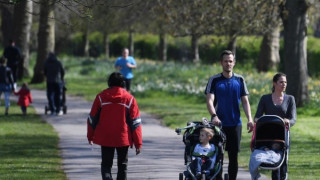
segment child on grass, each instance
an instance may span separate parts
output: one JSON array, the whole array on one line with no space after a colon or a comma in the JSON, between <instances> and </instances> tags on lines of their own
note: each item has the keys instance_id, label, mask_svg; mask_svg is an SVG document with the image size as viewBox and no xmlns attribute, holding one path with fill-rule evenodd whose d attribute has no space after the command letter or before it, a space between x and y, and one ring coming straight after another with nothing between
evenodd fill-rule
<instances>
[{"instance_id":1,"label":"child on grass","mask_svg":"<svg viewBox=\"0 0 320 180\"><path fill-rule=\"evenodd\" d=\"M15 95L19 96L19 99L17 104L21 106L21 108L23 115L26 115L27 113L27 108L32 101L31 93L28 87L28 84L27 83L23 83L20 90L18 92L14 92Z\"/></svg>"},{"instance_id":2,"label":"child on grass","mask_svg":"<svg viewBox=\"0 0 320 180\"><path fill-rule=\"evenodd\" d=\"M206 174L208 176L210 173L210 169L211 171L214 167L215 162L216 158L216 154L215 152L216 150L214 144L210 144L209 141L213 138L214 134L214 133L213 129L207 128L203 128L200 130L200 134L199 139L200 143L196 145L192 154L192 160L193 160L192 164L195 170L195 172L198 179L200 177L202 173Z\"/></svg>"}]
</instances>

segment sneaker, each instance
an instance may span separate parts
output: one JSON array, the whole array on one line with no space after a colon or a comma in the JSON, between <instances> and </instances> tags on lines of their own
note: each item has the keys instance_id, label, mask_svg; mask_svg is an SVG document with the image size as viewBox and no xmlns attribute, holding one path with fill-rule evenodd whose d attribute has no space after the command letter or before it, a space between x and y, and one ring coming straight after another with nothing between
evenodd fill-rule
<instances>
[{"instance_id":1,"label":"sneaker","mask_svg":"<svg viewBox=\"0 0 320 180\"><path fill-rule=\"evenodd\" d=\"M201 176L201 172L197 172L196 175L197 178L200 178Z\"/></svg>"},{"instance_id":2,"label":"sneaker","mask_svg":"<svg viewBox=\"0 0 320 180\"><path fill-rule=\"evenodd\" d=\"M208 170L204 170L203 169L202 174L206 174L204 175L208 176L210 175L210 171Z\"/></svg>"},{"instance_id":3,"label":"sneaker","mask_svg":"<svg viewBox=\"0 0 320 180\"><path fill-rule=\"evenodd\" d=\"M63 113L64 112L60 111L59 112L55 114L58 116L64 115L63 114Z\"/></svg>"}]
</instances>

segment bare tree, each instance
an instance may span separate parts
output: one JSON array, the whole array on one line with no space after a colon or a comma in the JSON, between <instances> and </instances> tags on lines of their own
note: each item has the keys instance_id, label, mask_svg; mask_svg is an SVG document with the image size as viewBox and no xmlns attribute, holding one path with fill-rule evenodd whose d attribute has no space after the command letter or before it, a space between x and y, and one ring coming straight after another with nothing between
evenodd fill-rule
<instances>
[{"instance_id":1,"label":"bare tree","mask_svg":"<svg viewBox=\"0 0 320 180\"><path fill-rule=\"evenodd\" d=\"M308 85L308 80L307 57L307 53L306 49L307 47L307 12L309 5L307 0L291 0L289 1L285 1L282 5L282 12L281 16L284 26L284 67L288 82L287 92L295 97L297 106L300 107L305 103L309 102Z\"/></svg>"}]
</instances>

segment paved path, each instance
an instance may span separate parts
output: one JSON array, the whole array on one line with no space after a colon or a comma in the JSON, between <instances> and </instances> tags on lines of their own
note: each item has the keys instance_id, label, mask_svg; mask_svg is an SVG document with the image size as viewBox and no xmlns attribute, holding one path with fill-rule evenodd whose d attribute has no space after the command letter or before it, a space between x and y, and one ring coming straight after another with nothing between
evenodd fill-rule
<instances>
[{"instance_id":1,"label":"paved path","mask_svg":"<svg viewBox=\"0 0 320 180\"><path fill-rule=\"evenodd\" d=\"M100 146L94 145L92 150L87 141L86 136L86 119L91 107L91 103L77 97L67 97L67 105L68 107L66 115L58 116L44 115L44 107L47 103L46 97L44 91L32 90L32 94L34 99L33 104L37 113L41 114L43 119L50 123L58 133L60 138L59 145L61 149L61 155L63 158L63 168L69 180L101 180L100 169ZM143 144L142 153L136 157L134 148L129 150L128 180L146 180L150 179L169 180L178 179L179 172L183 172L185 168L183 159L184 147L181 136L176 135L174 130L161 126L158 120L147 114L141 113L143 124ZM239 168L238 180L249 180L250 176L249 172ZM116 176L116 161L115 159L113 171L114 177Z\"/></svg>"}]
</instances>

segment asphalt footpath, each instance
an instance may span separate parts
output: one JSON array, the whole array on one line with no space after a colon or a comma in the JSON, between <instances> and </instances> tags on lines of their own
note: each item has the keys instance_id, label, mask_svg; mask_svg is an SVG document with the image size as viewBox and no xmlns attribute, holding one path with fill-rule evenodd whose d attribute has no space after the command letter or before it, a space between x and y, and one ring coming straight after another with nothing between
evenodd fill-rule
<instances>
[{"instance_id":1,"label":"asphalt footpath","mask_svg":"<svg viewBox=\"0 0 320 180\"><path fill-rule=\"evenodd\" d=\"M46 91L32 90L33 102L32 104L36 110L37 113L41 115L42 119L51 124L57 132L60 138L59 145L62 159L63 157L62 167L69 180L101 180L100 166L101 160L101 155L100 146L97 145L89 146L86 136L87 129L86 124L86 120L91 107L92 103L84 100L78 97L67 96L66 100L67 110L67 114L59 116L51 115L45 115L44 107L47 104ZM173 130L161 125L159 120L148 114L141 112L143 131L143 145L141 154L135 156L135 149L129 149L128 176L128 180L153 180L157 179L162 180L174 180L179 178L179 173L185 171L184 158L184 146L181 135L177 135ZM239 168L238 176L237 180L250 180L250 173L246 170ZM115 158L112 171L114 180L116 178L117 167L116 156ZM224 162L224 173L226 172L227 162ZM264 176L261 180L267 180Z\"/></svg>"}]
</instances>

